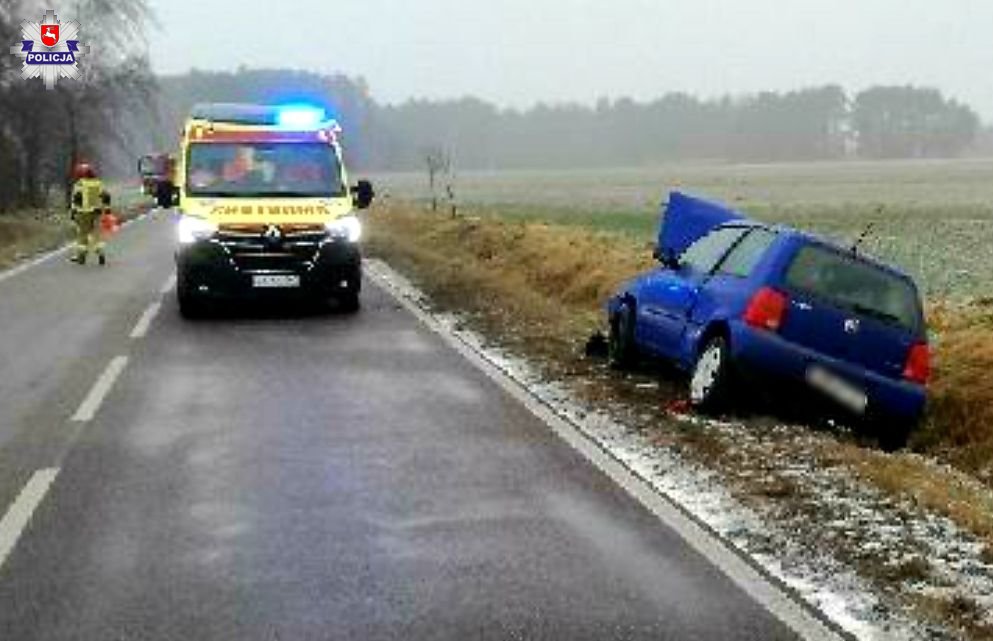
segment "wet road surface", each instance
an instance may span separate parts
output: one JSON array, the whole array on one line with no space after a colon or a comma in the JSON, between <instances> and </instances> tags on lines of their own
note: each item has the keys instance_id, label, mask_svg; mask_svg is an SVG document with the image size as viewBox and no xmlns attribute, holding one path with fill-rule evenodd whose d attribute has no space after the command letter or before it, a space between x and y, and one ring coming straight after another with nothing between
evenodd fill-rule
<instances>
[{"instance_id":1,"label":"wet road surface","mask_svg":"<svg viewBox=\"0 0 993 641\"><path fill-rule=\"evenodd\" d=\"M625 639L773 640L798 638L523 407L372 283L366 283L361 313L238 313L194 323L180 320L170 287L172 234L170 215L162 211L123 230L110 266L78 268L57 257L0 282L0 509L7 531L0 534L0 639L37 640L88 639L316 640L331 639Z\"/></svg>"}]
</instances>

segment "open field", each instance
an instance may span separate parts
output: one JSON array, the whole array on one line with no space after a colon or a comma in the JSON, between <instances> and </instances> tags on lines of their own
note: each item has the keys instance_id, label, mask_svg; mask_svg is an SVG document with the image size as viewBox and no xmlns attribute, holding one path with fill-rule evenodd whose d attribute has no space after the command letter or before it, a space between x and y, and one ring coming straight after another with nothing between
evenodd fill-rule
<instances>
[{"instance_id":1,"label":"open field","mask_svg":"<svg viewBox=\"0 0 993 641\"><path fill-rule=\"evenodd\" d=\"M658 205L670 190L678 189L727 202L762 220L790 224L846 242L854 241L871 221L874 229L864 244L868 252L898 264L916 277L928 297L977 297L993 291L993 160L960 160L758 165L676 165L654 169L554 172L473 172L457 175L455 185L459 206L473 214L492 214L511 219L547 221L621 233L651 243L658 223ZM428 196L424 174L385 174L375 177L380 193L404 200L425 200Z\"/></svg>"},{"instance_id":2,"label":"open field","mask_svg":"<svg viewBox=\"0 0 993 641\"><path fill-rule=\"evenodd\" d=\"M677 164L650 169L642 168L605 170L464 172L455 177L461 200L472 203L559 206L585 210L614 209L646 212L655 210L663 194L672 189L685 189L747 206L757 204L816 206L863 205L867 203L910 204L934 206L993 203L993 159L736 165L714 164ZM427 196L426 176L419 173L392 173L375 177L396 197L418 198Z\"/></svg>"}]
</instances>

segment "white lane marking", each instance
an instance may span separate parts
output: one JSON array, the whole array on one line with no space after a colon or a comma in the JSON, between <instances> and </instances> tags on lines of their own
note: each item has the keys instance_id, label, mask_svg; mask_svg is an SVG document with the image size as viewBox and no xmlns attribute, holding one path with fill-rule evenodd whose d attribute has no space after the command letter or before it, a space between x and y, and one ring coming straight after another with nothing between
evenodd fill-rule
<instances>
[{"instance_id":1,"label":"white lane marking","mask_svg":"<svg viewBox=\"0 0 993 641\"><path fill-rule=\"evenodd\" d=\"M160 310L162 304L158 300L149 305L135 325L130 334L130 339L136 339L143 338L147 333L152 322Z\"/></svg>"},{"instance_id":2,"label":"white lane marking","mask_svg":"<svg viewBox=\"0 0 993 641\"><path fill-rule=\"evenodd\" d=\"M94 385L73 416L71 420L75 422L86 422L91 421L99 409L103 401L124 369L128 361L127 356L118 356L113 358Z\"/></svg>"},{"instance_id":3,"label":"white lane marking","mask_svg":"<svg viewBox=\"0 0 993 641\"><path fill-rule=\"evenodd\" d=\"M554 409L532 394L508 373L479 352L394 288L384 275L394 271L379 260L369 260L366 272L374 282L430 329L549 427L555 433L680 536L687 544L720 570L746 594L806 641L839 641L852 638L838 629L821 613L802 601L785 585L766 574L706 525L694 517L677 502L654 488L644 479L583 432L581 428L557 414Z\"/></svg>"},{"instance_id":4,"label":"white lane marking","mask_svg":"<svg viewBox=\"0 0 993 641\"><path fill-rule=\"evenodd\" d=\"M0 522L0 570L16 545L21 535L28 525L33 514L44 498L59 472L59 468L45 468L36 471L23 488Z\"/></svg>"},{"instance_id":5,"label":"white lane marking","mask_svg":"<svg viewBox=\"0 0 993 641\"><path fill-rule=\"evenodd\" d=\"M164 295L168 294L175 286L177 281L177 277L174 272L165 283L160 290L160 294Z\"/></svg>"}]
</instances>

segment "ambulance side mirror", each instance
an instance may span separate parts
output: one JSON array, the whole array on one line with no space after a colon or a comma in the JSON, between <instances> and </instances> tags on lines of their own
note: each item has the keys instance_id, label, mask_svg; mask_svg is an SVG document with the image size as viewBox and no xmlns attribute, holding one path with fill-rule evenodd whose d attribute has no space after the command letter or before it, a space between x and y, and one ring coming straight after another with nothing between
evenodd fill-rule
<instances>
[{"instance_id":1,"label":"ambulance side mirror","mask_svg":"<svg viewBox=\"0 0 993 641\"><path fill-rule=\"evenodd\" d=\"M372 184L367 180L359 180L356 185L352 190L353 194L353 202L356 208L361 209L365 209L369 207L374 199L375 193Z\"/></svg>"}]
</instances>

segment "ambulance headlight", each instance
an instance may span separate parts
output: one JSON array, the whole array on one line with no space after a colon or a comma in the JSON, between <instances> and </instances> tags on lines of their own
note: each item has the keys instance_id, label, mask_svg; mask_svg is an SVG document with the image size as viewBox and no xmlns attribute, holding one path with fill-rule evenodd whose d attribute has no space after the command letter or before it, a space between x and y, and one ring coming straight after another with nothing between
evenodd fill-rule
<instances>
[{"instance_id":1,"label":"ambulance headlight","mask_svg":"<svg viewBox=\"0 0 993 641\"><path fill-rule=\"evenodd\" d=\"M328 233L331 237L346 240L351 243L357 243L362 236L362 224L356 216L349 215L336 218L326 225Z\"/></svg>"},{"instance_id":2,"label":"ambulance headlight","mask_svg":"<svg viewBox=\"0 0 993 641\"><path fill-rule=\"evenodd\" d=\"M218 228L217 224L204 219L190 216L184 216L180 218L177 227L177 236L179 244L190 244L196 241L208 238L214 234Z\"/></svg>"}]
</instances>

